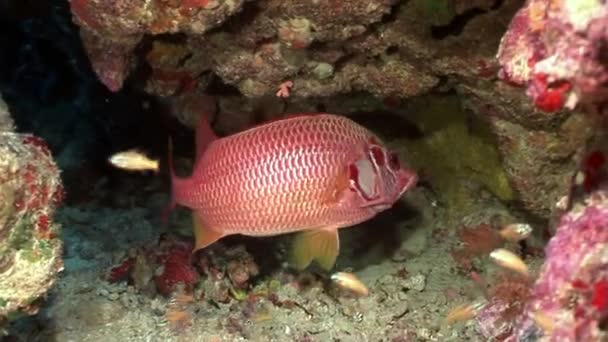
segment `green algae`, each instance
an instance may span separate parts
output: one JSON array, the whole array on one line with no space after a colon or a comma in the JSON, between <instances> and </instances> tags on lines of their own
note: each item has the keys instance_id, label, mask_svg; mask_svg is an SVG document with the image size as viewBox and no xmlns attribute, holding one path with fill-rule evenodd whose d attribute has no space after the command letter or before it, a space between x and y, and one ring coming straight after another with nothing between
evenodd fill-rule
<instances>
[{"instance_id":1,"label":"green algae","mask_svg":"<svg viewBox=\"0 0 608 342\"><path fill-rule=\"evenodd\" d=\"M18 220L14 226L13 230L10 235L8 245L12 248L18 250L26 248L31 246L31 242L33 234L33 220L31 215L27 215Z\"/></svg>"},{"instance_id":2,"label":"green algae","mask_svg":"<svg viewBox=\"0 0 608 342\"><path fill-rule=\"evenodd\" d=\"M474 118L462 108L459 98L454 94L444 96L429 96L413 99L408 102L407 118L422 132L422 137L415 139L400 139L390 144L403 147L405 156L410 165L421 173L423 178L427 178L439 195L447 203L448 213L456 214L466 209L479 198L479 191L472 184L479 184L503 201L512 201L515 195L502 164L495 137L489 125L479 118Z\"/></svg>"},{"instance_id":3,"label":"green algae","mask_svg":"<svg viewBox=\"0 0 608 342\"><path fill-rule=\"evenodd\" d=\"M448 25L455 15L455 12L452 0L415 0L415 6L428 21L433 25Z\"/></svg>"}]
</instances>

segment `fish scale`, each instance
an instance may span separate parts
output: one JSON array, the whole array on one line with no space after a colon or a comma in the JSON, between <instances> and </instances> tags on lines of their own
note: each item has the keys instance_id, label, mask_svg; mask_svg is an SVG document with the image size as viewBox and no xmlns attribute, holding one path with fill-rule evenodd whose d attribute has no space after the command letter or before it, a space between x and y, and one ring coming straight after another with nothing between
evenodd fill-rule
<instances>
[{"instance_id":1,"label":"fish scale","mask_svg":"<svg viewBox=\"0 0 608 342\"><path fill-rule=\"evenodd\" d=\"M336 229L363 222L389 207L405 190L414 184L416 178L414 173L407 170L395 170L399 175L390 175L388 180L370 176L371 160L366 146L381 146L377 137L367 129L344 117L330 114L300 115L299 116L275 121L229 136L214 140L204 149L197 147L199 154L192 176L188 178L177 178L172 171L173 199L175 203L189 207L194 211L195 231L197 238L197 248L202 248L226 235L239 234L255 236L267 236L299 231L326 231L326 241L315 241L316 248L332 248L337 253L338 243ZM362 197L355 197L356 189L352 188L351 167L357 171L360 165L365 166L363 179L368 182L384 182L372 186L365 184L365 189L385 189L377 205L367 205ZM335 255L332 251L330 257L322 262L326 266L335 262ZM206 129L197 129L197 141L204 141L198 134ZM403 177L397 181L391 177Z\"/></svg>"}]
</instances>

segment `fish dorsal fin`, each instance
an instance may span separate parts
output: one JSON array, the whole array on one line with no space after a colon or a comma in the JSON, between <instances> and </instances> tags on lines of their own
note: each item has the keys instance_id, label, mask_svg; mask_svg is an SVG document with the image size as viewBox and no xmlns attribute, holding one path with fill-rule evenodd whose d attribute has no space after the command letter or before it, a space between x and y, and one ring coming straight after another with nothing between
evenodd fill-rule
<instances>
[{"instance_id":1,"label":"fish dorsal fin","mask_svg":"<svg viewBox=\"0 0 608 342\"><path fill-rule=\"evenodd\" d=\"M211 143L218 138L213 131L206 117L215 111L215 103L212 97L207 95L203 95L201 108L195 133L195 140L196 148L194 157L195 165L196 165Z\"/></svg>"},{"instance_id":2,"label":"fish dorsal fin","mask_svg":"<svg viewBox=\"0 0 608 342\"><path fill-rule=\"evenodd\" d=\"M216 135L213 131L204 113L200 113L199 122L195 134L195 165L197 165L202 156L212 142L218 139Z\"/></svg>"},{"instance_id":3,"label":"fish dorsal fin","mask_svg":"<svg viewBox=\"0 0 608 342\"><path fill-rule=\"evenodd\" d=\"M225 234L209 229L202 221L200 212L194 211L192 213L193 223L193 227L195 239L195 246L193 250L193 253L210 245L222 238Z\"/></svg>"},{"instance_id":4,"label":"fish dorsal fin","mask_svg":"<svg viewBox=\"0 0 608 342\"><path fill-rule=\"evenodd\" d=\"M274 118L266 121L261 124L262 125L275 122L287 120L304 117L317 116L315 115L327 114L325 113L293 113L289 114L286 114L280 117Z\"/></svg>"},{"instance_id":5,"label":"fish dorsal fin","mask_svg":"<svg viewBox=\"0 0 608 342\"><path fill-rule=\"evenodd\" d=\"M333 268L339 252L339 238L337 228L325 228L323 229L316 229L304 231L297 234L294 241L291 259L291 264L298 270L304 270L313 260L318 263L320 267L328 271Z\"/></svg>"}]
</instances>

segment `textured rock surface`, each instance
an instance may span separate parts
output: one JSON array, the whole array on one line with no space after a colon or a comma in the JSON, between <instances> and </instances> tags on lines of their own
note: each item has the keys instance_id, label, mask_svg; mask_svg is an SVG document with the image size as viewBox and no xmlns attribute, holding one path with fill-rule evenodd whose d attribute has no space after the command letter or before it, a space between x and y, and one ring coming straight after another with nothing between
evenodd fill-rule
<instances>
[{"instance_id":1,"label":"textured rock surface","mask_svg":"<svg viewBox=\"0 0 608 342\"><path fill-rule=\"evenodd\" d=\"M37 312L37 300L46 293L55 281L56 275L63 267L61 255L62 251L62 243L58 236L59 226L52 221L52 216L63 195L59 172L44 142L33 135L0 132L0 323L22 313L31 314Z\"/></svg>"},{"instance_id":2,"label":"textured rock surface","mask_svg":"<svg viewBox=\"0 0 608 342\"><path fill-rule=\"evenodd\" d=\"M527 95L531 97L536 107L547 112L554 112L564 107L573 108L580 103L589 111L594 112L605 111L606 96L608 77L608 64L605 59L603 50L608 42L608 2L596 0L564 0L558 1L536 0L528 0L525 5L514 17L501 43L498 58L502 68L500 74L503 79L514 84L525 86Z\"/></svg>"},{"instance_id":3,"label":"textured rock surface","mask_svg":"<svg viewBox=\"0 0 608 342\"><path fill-rule=\"evenodd\" d=\"M575 164L571 157L590 134L585 120L564 111L548 114L535 106L522 89L497 79L500 61L504 63L512 38L504 37L498 61L496 55L500 41L513 16L525 2L520 0L494 1L414 1L400 2L388 0L319 2L315 1L254 1L127 2L123 1L73 0L71 4L74 21L80 26L82 39L98 77L110 90L117 91L130 74L147 92L158 95L195 97L219 82L230 87L221 91L216 127L225 132L233 132L251 126L260 110L260 99L274 96L282 82L292 81L288 101L265 102L261 111L277 114L322 108L342 113L349 104L338 95L358 93L361 101L350 104L353 111L389 109L409 116L407 109L398 105L400 100L418 95L455 89L466 102L466 107L488 122L493 129L509 180L523 206L532 213L544 218L548 218L552 204L567 191L566 177ZM175 112L183 123L195 122L200 109ZM231 86L239 91L233 95L226 92ZM369 101L363 100L366 94L377 99ZM551 153L545 153L547 145L551 146Z\"/></svg>"},{"instance_id":4,"label":"textured rock surface","mask_svg":"<svg viewBox=\"0 0 608 342\"><path fill-rule=\"evenodd\" d=\"M0 132L6 132L11 131L14 129L14 125L6 104L0 95Z\"/></svg>"},{"instance_id":5,"label":"textured rock surface","mask_svg":"<svg viewBox=\"0 0 608 342\"><path fill-rule=\"evenodd\" d=\"M391 96L408 97L426 92L439 84L441 77L453 74L465 76L491 75L494 68L493 56L502 32L521 1L506 1L500 6L495 6L495 1L412 1L403 3L391 0L322 2L314 1L255 1L139 2L83 0L73 0L71 5L75 20L80 25L82 37L94 67L101 81L112 90L119 90L134 64L147 63L151 71L147 80L147 90L164 95L195 86L210 72L220 77L223 82L235 86L247 97L273 95L284 80L293 80L292 95L296 97L323 97L360 90L382 97ZM137 55L133 49L147 33L149 44ZM475 52L466 47L472 44L476 46Z\"/></svg>"}]
</instances>

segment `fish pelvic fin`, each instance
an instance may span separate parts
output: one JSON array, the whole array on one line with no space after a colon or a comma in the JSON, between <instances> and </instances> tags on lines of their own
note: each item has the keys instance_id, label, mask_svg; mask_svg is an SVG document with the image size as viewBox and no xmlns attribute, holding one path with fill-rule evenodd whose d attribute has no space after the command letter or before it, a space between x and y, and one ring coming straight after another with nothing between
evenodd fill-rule
<instances>
[{"instance_id":1,"label":"fish pelvic fin","mask_svg":"<svg viewBox=\"0 0 608 342\"><path fill-rule=\"evenodd\" d=\"M199 213L198 214L195 210L192 214L193 221L193 225L195 240L195 246L192 252L193 253L210 245L222 238L225 234L213 230L204 225Z\"/></svg>"},{"instance_id":2,"label":"fish pelvic fin","mask_svg":"<svg viewBox=\"0 0 608 342\"><path fill-rule=\"evenodd\" d=\"M316 261L319 266L328 272L334 266L339 252L339 237L337 228L327 228L325 229L317 229L304 231L297 234L294 241L290 262L295 269L302 270L309 266L312 261Z\"/></svg>"}]
</instances>

